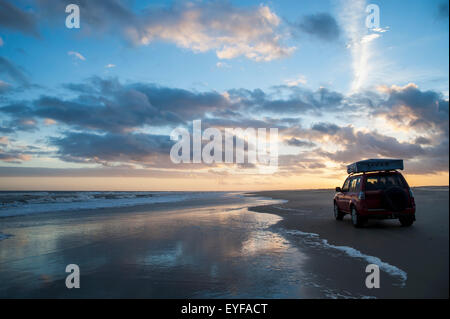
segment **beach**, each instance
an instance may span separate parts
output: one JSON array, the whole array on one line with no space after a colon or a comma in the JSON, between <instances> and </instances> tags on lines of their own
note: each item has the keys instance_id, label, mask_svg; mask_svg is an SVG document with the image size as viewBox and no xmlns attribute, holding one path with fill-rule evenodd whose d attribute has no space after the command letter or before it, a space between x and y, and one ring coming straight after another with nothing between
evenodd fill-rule
<instances>
[{"instance_id":1,"label":"beach","mask_svg":"<svg viewBox=\"0 0 450 319\"><path fill-rule=\"evenodd\" d=\"M414 188L417 206L417 222L410 228L400 227L398 221L373 221L363 228L354 230L347 216L341 223L334 220L332 212L333 190L274 191L250 194L241 192L57 192L1 193L5 203L0 211L0 298L448 298L448 188ZM380 289L368 289L365 285L365 268L371 262L381 267ZM65 267L70 264L77 264L80 270L80 288L67 289Z\"/></svg>"}]
</instances>

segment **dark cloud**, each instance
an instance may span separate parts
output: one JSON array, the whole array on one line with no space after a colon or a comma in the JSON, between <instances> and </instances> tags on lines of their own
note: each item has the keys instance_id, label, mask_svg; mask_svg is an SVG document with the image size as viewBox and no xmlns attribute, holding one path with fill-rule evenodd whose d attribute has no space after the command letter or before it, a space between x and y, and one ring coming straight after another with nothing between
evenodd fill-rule
<instances>
[{"instance_id":1,"label":"dark cloud","mask_svg":"<svg viewBox=\"0 0 450 319\"><path fill-rule=\"evenodd\" d=\"M51 119L74 128L112 132L125 132L145 126L168 126L187 125L193 120L201 118L212 125L231 127L277 127L281 129L300 123L298 118L288 117L277 119L256 120L246 114L267 112L276 115L309 113L318 114L324 111L334 112L340 109L343 96L339 93L322 88L316 91L286 87L277 87L274 92L267 93L259 89L251 91L242 89L234 89L223 94L215 91L199 92L159 86L154 84L138 83L124 85L116 79L105 79L94 77L83 84L71 83L62 86L78 96L69 100L51 96L42 96L34 101L9 104L0 108L0 112L6 113L16 120L29 122L34 118ZM277 95L280 90L289 94L281 100Z\"/></svg>"},{"instance_id":2,"label":"dark cloud","mask_svg":"<svg viewBox=\"0 0 450 319\"><path fill-rule=\"evenodd\" d=\"M316 146L316 144L312 142L305 140L298 139L293 137L293 138L290 139L286 141L287 144L291 146L302 147L312 147Z\"/></svg>"},{"instance_id":3,"label":"dark cloud","mask_svg":"<svg viewBox=\"0 0 450 319\"><path fill-rule=\"evenodd\" d=\"M449 16L449 2L447 1L442 1L442 2L438 4L437 10L438 18L443 19L444 19L448 20Z\"/></svg>"},{"instance_id":4,"label":"dark cloud","mask_svg":"<svg viewBox=\"0 0 450 319\"><path fill-rule=\"evenodd\" d=\"M278 114L304 114L306 113L319 114L324 111L338 111L344 98L342 94L323 88L313 91L302 88L286 86L276 86L274 93L267 93L259 89L253 90L237 89L229 90L228 92L232 101L237 99L240 105L259 111L265 111ZM288 95L283 98L279 98L278 95Z\"/></svg>"},{"instance_id":5,"label":"dark cloud","mask_svg":"<svg viewBox=\"0 0 450 319\"><path fill-rule=\"evenodd\" d=\"M341 33L340 28L336 21L334 17L327 13L316 13L318 14L307 15L301 18L298 22L291 25L292 31L294 36L298 36L302 32L326 41L334 41L338 39Z\"/></svg>"},{"instance_id":6,"label":"dark cloud","mask_svg":"<svg viewBox=\"0 0 450 319\"><path fill-rule=\"evenodd\" d=\"M416 86L411 84L404 87L394 87L388 90L388 97L386 101L381 104L381 110L377 111L376 114L382 114L401 125L406 125L411 128L422 130L438 129L443 133L448 135L449 117L449 101L444 99L441 94L430 90L426 91L422 91Z\"/></svg>"},{"instance_id":7,"label":"dark cloud","mask_svg":"<svg viewBox=\"0 0 450 319\"><path fill-rule=\"evenodd\" d=\"M17 31L37 37L40 35L37 28L37 19L33 13L26 12L16 6L12 3L8 1L4 0L0 0L0 27L12 30Z\"/></svg>"},{"instance_id":8,"label":"dark cloud","mask_svg":"<svg viewBox=\"0 0 450 319\"><path fill-rule=\"evenodd\" d=\"M89 133L71 132L67 132L64 137L58 138L51 138L51 144L58 147L58 156L65 161L86 163L93 162L104 164L111 162L135 162L144 164L151 161L153 157L159 154L163 154L168 157L171 147L173 143L168 136L144 134L116 134L110 133L101 135Z\"/></svg>"},{"instance_id":9,"label":"dark cloud","mask_svg":"<svg viewBox=\"0 0 450 319\"><path fill-rule=\"evenodd\" d=\"M312 126L312 130L318 131L322 133L329 134L334 134L341 128L335 124L320 122L322 123L317 123Z\"/></svg>"},{"instance_id":10,"label":"dark cloud","mask_svg":"<svg viewBox=\"0 0 450 319\"><path fill-rule=\"evenodd\" d=\"M431 139L421 136L422 137L417 137L414 142L416 144L424 145L428 145L432 144L432 143Z\"/></svg>"},{"instance_id":11,"label":"dark cloud","mask_svg":"<svg viewBox=\"0 0 450 319\"><path fill-rule=\"evenodd\" d=\"M379 157L402 158L406 159L424 155L425 153L424 149L419 145L405 142L400 142L393 137L388 136L373 132L366 133L362 132L353 132L353 129L350 129L352 134L342 134L338 137L341 142L340 150L336 151L335 153L327 154L328 157L338 162L348 163L365 158Z\"/></svg>"},{"instance_id":12,"label":"dark cloud","mask_svg":"<svg viewBox=\"0 0 450 319\"><path fill-rule=\"evenodd\" d=\"M28 86L29 82L27 77L20 68L16 66L11 62L5 58L0 56L0 74L4 75L11 80L23 86Z\"/></svg>"}]
</instances>

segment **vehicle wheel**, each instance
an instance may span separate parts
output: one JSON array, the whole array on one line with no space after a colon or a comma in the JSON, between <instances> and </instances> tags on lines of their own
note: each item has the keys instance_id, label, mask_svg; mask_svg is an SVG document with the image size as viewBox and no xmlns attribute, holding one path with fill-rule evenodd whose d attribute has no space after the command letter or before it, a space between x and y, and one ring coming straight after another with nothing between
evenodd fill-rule
<instances>
[{"instance_id":1,"label":"vehicle wheel","mask_svg":"<svg viewBox=\"0 0 450 319\"><path fill-rule=\"evenodd\" d=\"M351 217L353 226L357 228L362 226L364 222L363 218L359 215L355 208L352 205L351 210Z\"/></svg>"},{"instance_id":2,"label":"vehicle wheel","mask_svg":"<svg viewBox=\"0 0 450 319\"><path fill-rule=\"evenodd\" d=\"M407 227L411 226L414 222L414 217L410 216L405 216L407 217L399 217L399 220L401 224L403 227Z\"/></svg>"},{"instance_id":3,"label":"vehicle wheel","mask_svg":"<svg viewBox=\"0 0 450 319\"><path fill-rule=\"evenodd\" d=\"M334 215L335 219L339 221L343 220L344 214L344 213L340 211L335 201L334 206Z\"/></svg>"}]
</instances>

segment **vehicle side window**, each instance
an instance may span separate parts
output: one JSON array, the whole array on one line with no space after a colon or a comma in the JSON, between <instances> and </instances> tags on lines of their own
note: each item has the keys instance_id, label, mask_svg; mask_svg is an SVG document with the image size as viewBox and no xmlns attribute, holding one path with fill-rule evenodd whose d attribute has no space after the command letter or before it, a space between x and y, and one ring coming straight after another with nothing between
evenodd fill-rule
<instances>
[{"instance_id":1,"label":"vehicle side window","mask_svg":"<svg viewBox=\"0 0 450 319\"><path fill-rule=\"evenodd\" d=\"M376 176L374 177L368 177L366 181L366 190L371 191L369 190L374 190L378 189L378 177Z\"/></svg>"},{"instance_id":2,"label":"vehicle side window","mask_svg":"<svg viewBox=\"0 0 450 319\"><path fill-rule=\"evenodd\" d=\"M358 192L360 189L360 185L361 177L359 176L351 179L350 186L350 192Z\"/></svg>"},{"instance_id":3,"label":"vehicle side window","mask_svg":"<svg viewBox=\"0 0 450 319\"><path fill-rule=\"evenodd\" d=\"M348 192L349 190L350 179L347 179L344 183L342 188L342 192Z\"/></svg>"},{"instance_id":4,"label":"vehicle side window","mask_svg":"<svg viewBox=\"0 0 450 319\"><path fill-rule=\"evenodd\" d=\"M354 191L357 192L361 191L360 190L361 178L360 176L355 179L356 180L355 187Z\"/></svg>"},{"instance_id":5,"label":"vehicle side window","mask_svg":"<svg viewBox=\"0 0 450 319\"><path fill-rule=\"evenodd\" d=\"M350 190L348 191L352 192L355 192L356 182L356 178L352 178L351 182L350 183Z\"/></svg>"}]
</instances>

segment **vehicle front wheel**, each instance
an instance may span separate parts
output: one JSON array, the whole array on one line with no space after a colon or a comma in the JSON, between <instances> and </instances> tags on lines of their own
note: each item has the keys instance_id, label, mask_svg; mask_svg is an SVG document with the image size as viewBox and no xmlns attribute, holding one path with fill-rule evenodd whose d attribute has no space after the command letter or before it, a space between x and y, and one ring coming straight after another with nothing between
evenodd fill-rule
<instances>
[{"instance_id":1,"label":"vehicle front wheel","mask_svg":"<svg viewBox=\"0 0 450 319\"><path fill-rule=\"evenodd\" d=\"M351 217L353 226L358 228L362 226L364 224L364 220L363 217L361 217L353 206L351 208Z\"/></svg>"},{"instance_id":2,"label":"vehicle front wheel","mask_svg":"<svg viewBox=\"0 0 450 319\"><path fill-rule=\"evenodd\" d=\"M335 201L334 206L334 215L335 219L339 221L343 220L345 214L339 210L337 203Z\"/></svg>"},{"instance_id":3,"label":"vehicle front wheel","mask_svg":"<svg viewBox=\"0 0 450 319\"><path fill-rule=\"evenodd\" d=\"M407 227L411 226L414 222L414 217L412 216L402 216L404 217L399 217L399 220L401 224L403 227Z\"/></svg>"}]
</instances>

